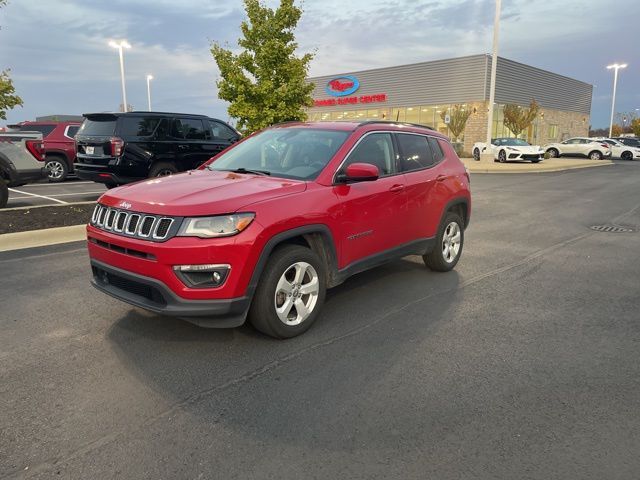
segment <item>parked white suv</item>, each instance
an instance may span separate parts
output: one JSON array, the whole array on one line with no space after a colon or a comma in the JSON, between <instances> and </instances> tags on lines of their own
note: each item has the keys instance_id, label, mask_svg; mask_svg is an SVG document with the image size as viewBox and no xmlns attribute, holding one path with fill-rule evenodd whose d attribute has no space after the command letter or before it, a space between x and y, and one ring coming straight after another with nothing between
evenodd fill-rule
<instances>
[{"instance_id":1,"label":"parked white suv","mask_svg":"<svg viewBox=\"0 0 640 480\"><path fill-rule=\"evenodd\" d=\"M542 148L553 158L563 156L585 156L594 160L599 160L611 156L612 152L608 144L598 140L584 137L574 137L559 143L549 143Z\"/></svg>"},{"instance_id":2,"label":"parked white suv","mask_svg":"<svg viewBox=\"0 0 640 480\"><path fill-rule=\"evenodd\" d=\"M623 160L640 160L640 148L627 145L617 140L609 138L602 138L601 141L610 145L612 153L612 158L619 158Z\"/></svg>"}]
</instances>

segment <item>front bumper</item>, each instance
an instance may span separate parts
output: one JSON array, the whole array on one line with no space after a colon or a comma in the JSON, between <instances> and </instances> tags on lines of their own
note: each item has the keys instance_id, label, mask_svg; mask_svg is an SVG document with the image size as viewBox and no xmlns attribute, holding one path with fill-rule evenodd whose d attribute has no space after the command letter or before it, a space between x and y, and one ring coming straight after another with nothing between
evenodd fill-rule
<instances>
[{"instance_id":1,"label":"front bumper","mask_svg":"<svg viewBox=\"0 0 640 480\"><path fill-rule=\"evenodd\" d=\"M92 285L99 290L113 297L125 302L163 315L179 317L202 327L217 328L230 328L242 325L245 321L250 304L250 298L244 297L228 299L206 300L191 300L178 297L163 283L155 279L131 272L91 259L91 265L93 276Z\"/></svg>"}]
</instances>

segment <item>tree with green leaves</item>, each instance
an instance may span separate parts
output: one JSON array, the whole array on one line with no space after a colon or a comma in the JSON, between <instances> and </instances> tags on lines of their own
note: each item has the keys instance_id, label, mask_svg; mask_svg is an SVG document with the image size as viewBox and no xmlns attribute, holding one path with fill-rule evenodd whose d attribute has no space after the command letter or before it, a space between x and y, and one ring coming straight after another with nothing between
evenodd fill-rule
<instances>
[{"instance_id":1,"label":"tree with green leaves","mask_svg":"<svg viewBox=\"0 0 640 480\"><path fill-rule=\"evenodd\" d=\"M220 71L220 78L217 82L220 98L230 103L228 111L231 116L238 119L238 128L245 133L250 133L278 122L307 119L305 108L313 104L311 94L314 85L306 81L309 64L313 57L310 52L298 58L295 52L298 46L295 41L294 30L302 14L302 9L294 5L294 0L280 0L280 6L275 10L267 7L258 0L243 0L247 18L241 25L242 37L237 41L242 50L236 54L231 50L224 48L217 42L213 43L211 51Z\"/></svg>"},{"instance_id":2,"label":"tree with green leaves","mask_svg":"<svg viewBox=\"0 0 640 480\"><path fill-rule=\"evenodd\" d=\"M532 99L528 108L513 104L509 104L505 105L503 113L504 115L504 125L517 137L533 123L540 110L539 104L533 99Z\"/></svg>"},{"instance_id":3,"label":"tree with green leaves","mask_svg":"<svg viewBox=\"0 0 640 480\"><path fill-rule=\"evenodd\" d=\"M0 72L0 119L6 120L6 111L18 106L22 106L23 102L21 98L15 94L15 89L12 81L9 75L9 69ZM7 0L0 0L0 9L7 4Z\"/></svg>"},{"instance_id":4,"label":"tree with green leaves","mask_svg":"<svg viewBox=\"0 0 640 480\"><path fill-rule=\"evenodd\" d=\"M440 112L440 116L443 121L445 121L446 116L449 115L449 120L448 127L452 135L454 141L457 141L460 136L464 131L468 120L473 110L466 108L465 106L458 104L454 104L451 108Z\"/></svg>"},{"instance_id":5,"label":"tree with green leaves","mask_svg":"<svg viewBox=\"0 0 640 480\"><path fill-rule=\"evenodd\" d=\"M12 81L8 74L9 70L0 72L0 119L6 120L6 112L18 106L23 106L23 101L19 96L15 94L15 89Z\"/></svg>"}]
</instances>

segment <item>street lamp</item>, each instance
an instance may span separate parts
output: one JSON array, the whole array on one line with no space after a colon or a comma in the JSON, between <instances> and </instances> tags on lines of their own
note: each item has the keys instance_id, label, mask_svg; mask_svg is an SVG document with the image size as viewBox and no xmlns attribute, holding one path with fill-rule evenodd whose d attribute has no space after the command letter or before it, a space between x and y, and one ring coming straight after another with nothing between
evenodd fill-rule
<instances>
[{"instance_id":1,"label":"street lamp","mask_svg":"<svg viewBox=\"0 0 640 480\"><path fill-rule=\"evenodd\" d=\"M626 68L628 64L619 64L615 63L606 67L608 69L614 69L614 81L613 88L612 105L610 121L609 137L613 136L612 135L613 120L614 116L615 104L616 89L617 85L618 71L620 69Z\"/></svg>"},{"instance_id":2,"label":"street lamp","mask_svg":"<svg viewBox=\"0 0 640 480\"><path fill-rule=\"evenodd\" d=\"M501 7L501 0L496 0L496 5L494 21L492 61L490 83L489 103L488 107L487 126L487 135L485 159L487 160L494 159L490 149L493 123L493 116L495 96L495 90L498 55L498 47L499 31Z\"/></svg>"},{"instance_id":3,"label":"street lamp","mask_svg":"<svg viewBox=\"0 0 640 480\"><path fill-rule=\"evenodd\" d=\"M125 78L124 69L123 48L130 49L131 45L125 40L118 41L120 42L112 41L108 42L110 47L118 49L119 53L120 66L121 78L122 91L123 103L123 111L126 112L128 111L128 106L126 96Z\"/></svg>"},{"instance_id":4,"label":"street lamp","mask_svg":"<svg viewBox=\"0 0 640 480\"><path fill-rule=\"evenodd\" d=\"M146 76L147 86L148 108L149 111L151 111L151 100L150 85L150 81L154 79L153 75L149 74Z\"/></svg>"}]
</instances>

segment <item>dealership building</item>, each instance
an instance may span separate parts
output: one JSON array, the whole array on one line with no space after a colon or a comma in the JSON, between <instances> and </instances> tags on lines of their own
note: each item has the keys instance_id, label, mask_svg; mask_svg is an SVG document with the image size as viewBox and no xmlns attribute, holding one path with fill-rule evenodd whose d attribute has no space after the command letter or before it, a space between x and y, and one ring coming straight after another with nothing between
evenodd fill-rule
<instances>
[{"instance_id":1,"label":"dealership building","mask_svg":"<svg viewBox=\"0 0 640 480\"><path fill-rule=\"evenodd\" d=\"M491 66L492 56L485 54L310 78L315 87L313 92L314 106L308 109L310 121L351 120L393 120L427 125L451 137L448 125L449 113L455 104L472 111L463 134L457 140L462 143L465 151L469 153L474 142L486 140ZM529 129L520 135L531 143L540 145L574 136L588 136L593 85L578 80L499 57L497 68L492 137L514 136L503 123L503 109L506 104L528 106L533 98L540 106L540 112Z\"/></svg>"}]
</instances>

